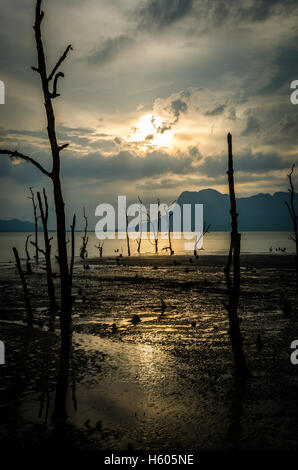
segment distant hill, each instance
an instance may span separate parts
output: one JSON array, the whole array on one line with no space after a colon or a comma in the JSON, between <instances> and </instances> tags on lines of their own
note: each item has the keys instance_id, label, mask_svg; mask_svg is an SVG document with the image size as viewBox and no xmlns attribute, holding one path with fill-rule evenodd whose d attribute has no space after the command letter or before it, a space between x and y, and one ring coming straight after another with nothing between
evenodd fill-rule
<instances>
[{"instance_id":1,"label":"distant hill","mask_svg":"<svg viewBox=\"0 0 298 470\"><path fill-rule=\"evenodd\" d=\"M239 231L292 231L292 225L287 207L284 202L290 200L289 192L277 192L273 195L261 193L250 197L237 198L237 207L239 226ZM185 191L179 197L177 201L178 205L191 204L192 208L192 220L194 216L194 204L204 204L204 219L207 224L211 224L211 231L230 231L230 218L229 209L230 207L229 196L212 189L208 189L195 192ZM295 192L295 204L298 213L298 194Z\"/></svg>"},{"instance_id":2,"label":"distant hill","mask_svg":"<svg viewBox=\"0 0 298 470\"><path fill-rule=\"evenodd\" d=\"M18 219L13 219L9 220L0 220L0 232L31 232L35 231L35 224L31 222L27 221L23 221ZM42 231L42 227L41 229L39 226L38 231Z\"/></svg>"}]
</instances>

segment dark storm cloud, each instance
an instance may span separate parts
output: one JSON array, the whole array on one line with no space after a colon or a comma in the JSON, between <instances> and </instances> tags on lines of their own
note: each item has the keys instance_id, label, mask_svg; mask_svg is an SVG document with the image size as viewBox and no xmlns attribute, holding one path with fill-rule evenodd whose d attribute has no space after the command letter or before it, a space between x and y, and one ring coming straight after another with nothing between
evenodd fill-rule
<instances>
[{"instance_id":1,"label":"dark storm cloud","mask_svg":"<svg viewBox=\"0 0 298 470\"><path fill-rule=\"evenodd\" d=\"M291 164L287 161L282 159L278 153L274 152L267 153L261 152L252 153L250 149L235 156L234 161L235 170L240 172L249 173L261 173L265 174L270 171L288 169ZM226 155L220 155L216 156L211 156L205 159L200 165L196 167L199 172L209 177L217 177L221 175L224 175L227 169Z\"/></svg>"},{"instance_id":2,"label":"dark storm cloud","mask_svg":"<svg viewBox=\"0 0 298 470\"><path fill-rule=\"evenodd\" d=\"M217 116L223 113L226 107L226 105L224 104L214 107L212 110L209 110L204 113L206 117L207 116Z\"/></svg>"},{"instance_id":3,"label":"dark storm cloud","mask_svg":"<svg viewBox=\"0 0 298 470\"><path fill-rule=\"evenodd\" d=\"M140 29L156 30L161 29L170 25L176 22L186 16L190 12L192 8L193 0L148 0L143 6L139 8L137 13L139 24Z\"/></svg>"},{"instance_id":4,"label":"dark storm cloud","mask_svg":"<svg viewBox=\"0 0 298 470\"><path fill-rule=\"evenodd\" d=\"M192 159L190 156L182 157L173 157L165 153L157 151L148 153L143 157L136 156L126 151L122 151L112 157L106 157L98 153L89 153L86 157L76 158L69 156L65 156L62 162L62 172L64 176L69 177L93 178L108 181L128 181L140 179L150 176L159 176L165 174L184 174L192 170Z\"/></svg>"},{"instance_id":5,"label":"dark storm cloud","mask_svg":"<svg viewBox=\"0 0 298 470\"><path fill-rule=\"evenodd\" d=\"M157 132L162 134L166 131L170 130L179 120L181 114L185 113L188 109L188 107L187 103L179 98L177 98L172 101L169 106L166 106L165 109L166 110L173 116L172 118L163 122L161 126L157 128ZM153 115L152 120L152 124L155 125L155 119Z\"/></svg>"},{"instance_id":6,"label":"dark storm cloud","mask_svg":"<svg viewBox=\"0 0 298 470\"><path fill-rule=\"evenodd\" d=\"M259 95L271 94L275 93L284 88L285 92L289 94L290 84L291 81L297 78L298 74L298 62L297 58L298 54L297 50L298 38L296 35L295 37L291 38L291 43L278 48L276 52L275 50L271 61L274 72L268 84L259 91Z\"/></svg>"},{"instance_id":7,"label":"dark storm cloud","mask_svg":"<svg viewBox=\"0 0 298 470\"><path fill-rule=\"evenodd\" d=\"M254 116L252 115L248 117L245 129L242 131L241 135L244 136L248 136L250 135L259 133L261 129L261 126L259 120Z\"/></svg>"},{"instance_id":8,"label":"dark storm cloud","mask_svg":"<svg viewBox=\"0 0 298 470\"><path fill-rule=\"evenodd\" d=\"M100 45L99 49L92 54L88 58L88 63L95 65L100 65L104 64L113 60L128 49L133 45L135 41L129 36L124 35L120 35L106 40Z\"/></svg>"},{"instance_id":9,"label":"dark storm cloud","mask_svg":"<svg viewBox=\"0 0 298 470\"><path fill-rule=\"evenodd\" d=\"M253 0L249 1L229 0L197 0L194 4L194 11L197 19L200 19L203 24L216 27L224 25L227 21L235 24L260 22L264 21L273 16L289 15L295 10L297 10L297 0Z\"/></svg>"},{"instance_id":10,"label":"dark storm cloud","mask_svg":"<svg viewBox=\"0 0 298 470\"><path fill-rule=\"evenodd\" d=\"M297 9L297 0L292 0L231 0L149 0L137 10L137 19L139 29L154 30L161 30L172 25L190 15L197 20L199 29L203 29L207 26L220 27L228 21L235 24L251 22L251 23L264 21L273 16L284 15L288 15Z\"/></svg>"}]
</instances>

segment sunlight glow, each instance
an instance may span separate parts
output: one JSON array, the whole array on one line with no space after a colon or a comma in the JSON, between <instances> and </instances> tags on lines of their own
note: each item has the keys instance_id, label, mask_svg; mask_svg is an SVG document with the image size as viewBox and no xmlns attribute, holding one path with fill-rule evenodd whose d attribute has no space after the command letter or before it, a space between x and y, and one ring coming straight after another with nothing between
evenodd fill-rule
<instances>
[{"instance_id":1,"label":"sunlight glow","mask_svg":"<svg viewBox=\"0 0 298 470\"><path fill-rule=\"evenodd\" d=\"M149 147L169 147L171 144L173 135L171 130L166 130L162 133L161 130L164 125L162 119L158 116L154 116L151 114L144 115L132 129L128 137L129 142L139 143L141 148L143 147L145 149Z\"/></svg>"}]
</instances>

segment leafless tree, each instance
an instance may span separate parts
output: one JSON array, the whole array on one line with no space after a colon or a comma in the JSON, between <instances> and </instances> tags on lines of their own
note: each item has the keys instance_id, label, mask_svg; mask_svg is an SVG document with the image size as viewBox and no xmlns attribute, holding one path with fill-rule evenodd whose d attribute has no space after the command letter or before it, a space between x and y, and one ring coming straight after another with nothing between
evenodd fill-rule
<instances>
[{"instance_id":1,"label":"leafless tree","mask_svg":"<svg viewBox=\"0 0 298 470\"><path fill-rule=\"evenodd\" d=\"M175 204L176 200L174 200L170 205L163 216L166 217L167 224L168 228L168 241L169 245L161 249L169 252L171 256L174 255L174 251L172 247L171 230L171 218L173 218L173 214L174 213L170 212L170 208Z\"/></svg>"},{"instance_id":2,"label":"leafless tree","mask_svg":"<svg viewBox=\"0 0 298 470\"><path fill-rule=\"evenodd\" d=\"M61 313L60 317L61 337L60 363L57 384L55 403L55 415L58 420L66 417L66 412L65 408L68 382L71 339L71 314L72 310L71 287L67 253L66 236L65 213L60 174L60 152L69 145L67 143L60 145L57 140L54 109L53 108L53 100L61 95L57 92L58 79L65 76L59 69L72 48L69 44L64 52L58 60L50 73L48 73L41 31L41 24L44 18L44 13L41 9L42 0L37 0L36 3L34 29L38 60L38 67L32 67L33 71L37 72L40 76L47 122L47 130L52 158L52 169L48 170L35 159L16 150L0 149L0 154L9 156L13 159L19 159L32 164L52 180L56 215L57 227L58 256L60 273L61 293ZM53 83L52 90L50 90L51 83Z\"/></svg>"},{"instance_id":3,"label":"leafless tree","mask_svg":"<svg viewBox=\"0 0 298 470\"><path fill-rule=\"evenodd\" d=\"M35 244L34 242L35 248L35 256L36 262L38 265L39 259L38 240L38 220L39 218L37 214L37 205L35 200L35 196L32 187L29 188L31 195L29 197L32 201L34 217L35 231Z\"/></svg>"},{"instance_id":4,"label":"leafless tree","mask_svg":"<svg viewBox=\"0 0 298 470\"><path fill-rule=\"evenodd\" d=\"M128 216L126 212L126 236L127 248L128 256L132 255L131 254L130 244L130 240L128 232Z\"/></svg>"},{"instance_id":5,"label":"leafless tree","mask_svg":"<svg viewBox=\"0 0 298 470\"><path fill-rule=\"evenodd\" d=\"M26 265L26 270L28 275L30 275L32 274L32 270L30 260L31 260L29 251L28 246L28 245L31 235L27 235L25 244L26 258L27 258Z\"/></svg>"},{"instance_id":6,"label":"leafless tree","mask_svg":"<svg viewBox=\"0 0 298 470\"><path fill-rule=\"evenodd\" d=\"M75 249L75 230L76 220L76 216L74 213L73 217L73 221L71 227L71 254L70 273L70 280L72 286L73 280L73 269L74 265Z\"/></svg>"},{"instance_id":7,"label":"leafless tree","mask_svg":"<svg viewBox=\"0 0 298 470\"><path fill-rule=\"evenodd\" d=\"M208 233L209 233L210 229L210 223L208 226L204 220L203 225L203 230L200 236L196 236L196 239L194 245L194 255L197 259L198 255L198 251L199 251L204 248L198 248L198 245L204 236Z\"/></svg>"},{"instance_id":8,"label":"leafless tree","mask_svg":"<svg viewBox=\"0 0 298 470\"><path fill-rule=\"evenodd\" d=\"M160 220L161 216L159 208L160 206L160 202L159 197L157 200L158 212L157 216L156 227L154 226L153 222L150 217L150 211L146 210L146 212L147 222L150 228L150 232L152 232L154 237L154 244L155 254L158 254L159 230L160 232ZM140 200L141 205L143 205L142 200L138 196L139 202Z\"/></svg>"},{"instance_id":9,"label":"leafless tree","mask_svg":"<svg viewBox=\"0 0 298 470\"><path fill-rule=\"evenodd\" d=\"M85 261L88 256L87 248L88 240L89 242L89 237L87 236L88 224L88 219L85 212L85 206L83 209L83 216L85 221L84 234L82 238L82 244L80 250L80 257L84 262L84 268L90 267L89 266Z\"/></svg>"},{"instance_id":10,"label":"leafless tree","mask_svg":"<svg viewBox=\"0 0 298 470\"><path fill-rule=\"evenodd\" d=\"M101 257L102 259L103 251L104 242L98 242L98 245L95 245L95 247L99 252L100 259Z\"/></svg>"},{"instance_id":11,"label":"leafless tree","mask_svg":"<svg viewBox=\"0 0 298 470\"><path fill-rule=\"evenodd\" d=\"M50 305L49 306L50 315L49 324L49 330L54 332L55 328L55 321L58 309L56 300L55 287L53 279L53 275L51 259L51 243L52 237L49 237L48 228L48 216L49 210L48 205L48 201L45 189L43 189L44 206L39 192L37 192L37 196L41 218L43 226L44 244L44 250L38 247L38 250L44 255L46 264L46 270L48 291L49 301Z\"/></svg>"},{"instance_id":12,"label":"leafless tree","mask_svg":"<svg viewBox=\"0 0 298 470\"><path fill-rule=\"evenodd\" d=\"M230 246L227 264L224 270L226 279L228 298L228 303L226 307L228 313L229 323L229 332L233 355L235 368L235 373L238 378L245 378L248 373L245 356L243 350L243 342L238 315L238 307L240 292L240 242L241 236L238 232L238 216L236 208L236 202L234 186L234 172L233 165L232 142L232 135L229 133L227 137L228 143L228 177L230 201L231 227Z\"/></svg>"},{"instance_id":13,"label":"leafless tree","mask_svg":"<svg viewBox=\"0 0 298 470\"><path fill-rule=\"evenodd\" d=\"M143 210L142 212L143 207L141 202L140 201L139 210L139 236L137 240L136 239L137 245L137 251L140 255L141 251L141 245L143 233ZM138 197L139 201L141 200Z\"/></svg>"},{"instance_id":14,"label":"leafless tree","mask_svg":"<svg viewBox=\"0 0 298 470\"><path fill-rule=\"evenodd\" d=\"M24 294L25 305L26 309L27 317L27 326L32 328L33 324L33 316L31 304L30 296L26 281L25 276L22 269L20 260L18 252L16 248L14 246L13 251L16 262L16 266L18 270L22 285Z\"/></svg>"},{"instance_id":15,"label":"leafless tree","mask_svg":"<svg viewBox=\"0 0 298 470\"><path fill-rule=\"evenodd\" d=\"M298 217L296 213L295 206L295 190L293 180L293 176L295 165L296 164L293 164L290 172L288 175L289 182L290 186L289 190L290 194L290 202L289 204L286 200L285 202L291 217L293 225L293 235L290 236L290 239L295 242L296 250L296 271L297 285L298 283L298 228L297 223Z\"/></svg>"}]
</instances>

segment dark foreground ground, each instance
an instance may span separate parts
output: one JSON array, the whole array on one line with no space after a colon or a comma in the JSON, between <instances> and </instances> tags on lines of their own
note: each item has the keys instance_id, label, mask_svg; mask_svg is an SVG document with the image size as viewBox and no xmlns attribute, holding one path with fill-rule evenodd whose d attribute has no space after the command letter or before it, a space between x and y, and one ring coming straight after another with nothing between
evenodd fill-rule
<instances>
[{"instance_id":1,"label":"dark foreground ground","mask_svg":"<svg viewBox=\"0 0 298 470\"><path fill-rule=\"evenodd\" d=\"M244 390L237 388L232 374L233 368L228 333L227 315L223 305L226 295L223 268L226 258L218 256L203 256L198 260L187 257L166 257L106 259L90 261L90 269L85 271L79 263L75 267L74 290L75 299L73 319L73 355L69 394L67 438L63 444L70 449L148 449L195 450L239 448L244 449L298 449L298 367L290 364L291 342L298 338L298 323L297 300L293 256L262 255L241 257L242 288L239 312L244 340L244 346L251 375ZM35 273L27 278L31 293L36 325L31 331L24 326L24 304L18 276L13 266L5 266L0 271L0 338L6 346L6 365L0 365L0 443L7 448L38 448L56 445L51 417L54 399L59 345L59 332L54 334L47 331L48 315L45 276L42 266L34 267ZM281 310L280 290L286 292L293 311L289 316ZM142 321L134 326L128 321L136 313ZM168 306L161 317L161 297ZM256 342L257 334L261 334L262 346L258 348ZM113 333L111 326L115 322L118 329Z\"/></svg>"}]
</instances>

